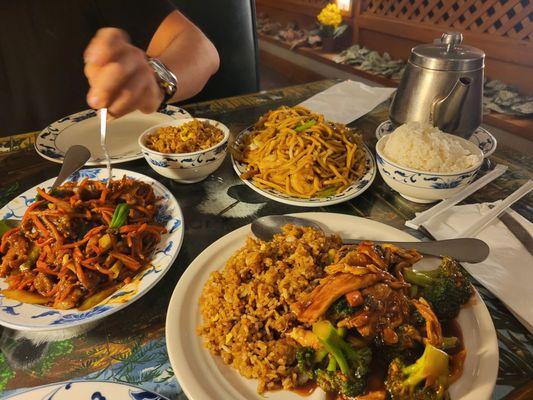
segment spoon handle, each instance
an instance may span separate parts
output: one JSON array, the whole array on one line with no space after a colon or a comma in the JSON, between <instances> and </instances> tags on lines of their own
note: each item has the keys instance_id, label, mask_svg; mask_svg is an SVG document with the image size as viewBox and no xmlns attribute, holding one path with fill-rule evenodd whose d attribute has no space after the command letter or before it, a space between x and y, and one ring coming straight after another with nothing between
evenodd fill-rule
<instances>
[{"instance_id":1,"label":"spoon handle","mask_svg":"<svg viewBox=\"0 0 533 400\"><path fill-rule=\"evenodd\" d=\"M481 240L473 238L464 238L462 239L453 239L425 242L405 242L379 241L371 240L375 244L390 244L409 249L414 249L423 254L436 256L440 257L445 256L451 257L457 260L472 263L480 263L488 257L490 250L488 245ZM363 241L359 239L343 239L343 244L357 244Z\"/></svg>"}]
</instances>

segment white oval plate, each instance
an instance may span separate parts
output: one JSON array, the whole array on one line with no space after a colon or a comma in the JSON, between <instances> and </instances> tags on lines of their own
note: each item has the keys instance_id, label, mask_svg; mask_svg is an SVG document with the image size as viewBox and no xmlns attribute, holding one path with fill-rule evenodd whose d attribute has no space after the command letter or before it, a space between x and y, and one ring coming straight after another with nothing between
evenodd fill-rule
<instances>
[{"instance_id":1,"label":"white oval plate","mask_svg":"<svg viewBox=\"0 0 533 400\"><path fill-rule=\"evenodd\" d=\"M100 123L95 110L86 110L81 112L65 117L53 123L40 132L36 139L35 144L36 151L44 158L57 163L62 163L66 152L71 145L78 144L83 145L91 151L91 159L85 164L91 166L105 164L105 158L100 143ZM184 118L189 118L190 114L183 109L168 105L163 109L153 114L146 114L136 111L118 119L108 122L107 127L106 146L110 155L112 164L144 158L138 143L138 138L146 129L158 124Z\"/></svg>"},{"instance_id":2,"label":"white oval plate","mask_svg":"<svg viewBox=\"0 0 533 400\"><path fill-rule=\"evenodd\" d=\"M468 140L477 145L483 153L484 157L488 157L493 154L497 147L497 140L489 131L484 128L480 126L476 129L472 135ZM383 122L376 128L375 135L378 140L384 136L391 133L394 129L394 126L391 120L387 120Z\"/></svg>"},{"instance_id":3,"label":"white oval plate","mask_svg":"<svg viewBox=\"0 0 533 400\"><path fill-rule=\"evenodd\" d=\"M150 268L140 272L134 280L121 288L95 307L81 312L77 309L61 310L43 306L24 303L7 298L0 293L0 324L9 328L25 331L48 331L68 328L93 322L114 313L131 304L148 292L164 275L170 268L178 254L183 240L184 229L182 212L178 203L170 191L160 183L149 177L132 171L117 169L113 169L113 179L120 179L124 175L151 184L156 195L162 198L162 206L157 217L158 221L166 226L168 232L162 236L162 240L155 249ZM28 190L12 200L0 210L0 220L9 218L21 219L26 209L35 199L37 187L49 189L56 178L52 178ZM71 176L70 180L80 180L85 178L106 180L108 172L103 168L82 169ZM8 287L4 278L0 278L0 291Z\"/></svg>"},{"instance_id":4,"label":"white oval plate","mask_svg":"<svg viewBox=\"0 0 533 400\"><path fill-rule=\"evenodd\" d=\"M167 398L150 391L128 384L100 381L72 381L52 384L33 388L27 391L7 397L5 400L103 400L168 400Z\"/></svg>"},{"instance_id":5,"label":"white oval plate","mask_svg":"<svg viewBox=\"0 0 533 400\"><path fill-rule=\"evenodd\" d=\"M245 400L263 400L267 398L273 400L304 399L297 394L289 391L268 392L263 396L256 393L257 381L241 377L236 370L224 364L220 358L212 356L203 346L202 340L195 332L201 321L198 301L205 283L212 272L223 268L228 258L238 249L244 245L246 239L251 233L249 224L224 236L205 249L188 267L176 286L168 307L166 323L166 337L168 354L175 374L189 400L215 400L222 399ZM463 308L458 318L462 331L467 354L463 375L450 389L452 400L484 400L490 398L495 384L498 370L498 350L496 334L490 315L480 296L476 293L473 305ZM342 214L328 213L301 213L292 215L308 218L322 225L326 231L338 233L343 237L398 241L417 241L413 236L387 225L367 219ZM311 400L325 400L325 394L317 389L312 395L305 398ZM439 261L434 258L425 260L426 266L435 267Z\"/></svg>"},{"instance_id":6,"label":"white oval plate","mask_svg":"<svg viewBox=\"0 0 533 400\"><path fill-rule=\"evenodd\" d=\"M288 195L272 189L264 189L260 188L251 180L244 180L239 176L246 171L246 164L238 161L234 158L232 153L231 159L234 169L241 180L249 187L258 193L272 200L286 204L304 207L318 207L332 205L347 201L360 195L372 184L377 172L376 165L373 155L365 144L364 146L366 167L365 172L361 178L354 182L341 193L334 195L325 197L305 199ZM243 137L250 132L251 127L241 132L233 145L238 146Z\"/></svg>"}]
</instances>

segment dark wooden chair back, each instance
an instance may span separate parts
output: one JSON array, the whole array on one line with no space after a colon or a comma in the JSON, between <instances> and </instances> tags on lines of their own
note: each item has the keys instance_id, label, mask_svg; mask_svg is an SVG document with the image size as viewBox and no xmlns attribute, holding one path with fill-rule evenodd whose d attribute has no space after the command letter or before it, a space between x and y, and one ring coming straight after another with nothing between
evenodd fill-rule
<instances>
[{"instance_id":1,"label":"dark wooden chair back","mask_svg":"<svg viewBox=\"0 0 533 400\"><path fill-rule=\"evenodd\" d=\"M220 55L220 69L210 80L202 92L197 96L186 101L189 102L200 101L255 92L259 91L258 53L255 20L255 0L172 0L178 9L197 25L215 45Z\"/></svg>"}]
</instances>

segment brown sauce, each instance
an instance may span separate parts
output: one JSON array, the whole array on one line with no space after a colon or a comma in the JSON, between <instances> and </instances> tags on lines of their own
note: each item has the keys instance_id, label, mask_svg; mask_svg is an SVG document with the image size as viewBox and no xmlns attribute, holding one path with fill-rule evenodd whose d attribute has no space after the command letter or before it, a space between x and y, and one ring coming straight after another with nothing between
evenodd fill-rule
<instances>
[{"instance_id":1,"label":"brown sauce","mask_svg":"<svg viewBox=\"0 0 533 400\"><path fill-rule=\"evenodd\" d=\"M305 384L304 385L293 388L291 391L301 396L309 396L314 392L317 387L317 385L314 381L310 381Z\"/></svg>"},{"instance_id":2,"label":"brown sauce","mask_svg":"<svg viewBox=\"0 0 533 400\"><path fill-rule=\"evenodd\" d=\"M326 400L341 400L341 397L336 393L329 392L331 393L326 393Z\"/></svg>"},{"instance_id":3,"label":"brown sauce","mask_svg":"<svg viewBox=\"0 0 533 400\"><path fill-rule=\"evenodd\" d=\"M450 385L458 380L462 375L466 356L466 350L464 344L462 331L457 321L453 320L442 325L443 336L449 337L453 336L458 338L458 346L447 353L450 355ZM367 384L364 395L374 391L381 391L385 390L385 386L384 382L387 372L385 368L373 360L370 366L370 371L367 380ZM291 391L302 396L310 396L318 387L314 381L310 381L304 385L296 388L291 389ZM347 398L336 393L326 393L326 400L343 400Z\"/></svg>"},{"instance_id":4,"label":"brown sauce","mask_svg":"<svg viewBox=\"0 0 533 400\"><path fill-rule=\"evenodd\" d=\"M466 359L466 349L464 348L464 344L462 331L459 325L455 319L442 325L443 335L447 337L452 336L457 337L459 342L458 346L454 349L448 351L450 358L450 384L458 380L461 376L463 372L465 359Z\"/></svg>"}]
</instances>

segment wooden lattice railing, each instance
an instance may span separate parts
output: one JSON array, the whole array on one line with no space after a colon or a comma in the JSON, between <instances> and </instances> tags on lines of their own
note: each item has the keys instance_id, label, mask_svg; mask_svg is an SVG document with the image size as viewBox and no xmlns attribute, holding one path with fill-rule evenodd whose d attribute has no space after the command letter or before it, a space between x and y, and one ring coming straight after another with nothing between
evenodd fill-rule
<instances>
[{"instance_id":1,"label":"wooden lattice railing","mask_svg":"<svg viewBox=\"0 0 533 400\"><path fill-rule=\"evenodd\" d=\"M354 40L376 50L390 52L393 57L407 58L410 48L418 43L428 43L437 38L445 31L459 31L463 33L465 43L483 49L487 55L486 72L488 76L516 85L528 93L533 92L533 82L530 78L533 67L533 0L357 0L353 0L355 5L354 20Z\"/></svg>"},{"instance_id":2,"label":"wooden lattice railing","mask_svg":"<svg viewBox=\"0 0 533 400\"><path fill-rule=\"evenodd\" d=\"M490 34L494 36L507 37L519 40L530 41L533 37L533 2L529 0L404 0L383 1L370 0L362 1L360 15L371 15L437 26L448 29L454 29L481 34Z\"/></svg>"},{"instance_id":3,"label":"wooden lattice railing","mask_svg":"<svg viewBox=\"0 0 533 400\"><path fill-rule=\"evenodd\" d=\"M372 49L389 53L394 58L407 59L411 48L420 43L430 43L444 32L453 30L463 32L465 43L484 50L487 56L486 69L487 76L515 85L526 93L533 93L533 81L531 77L533 69L533 0L352 0L352 16L345 15L345 19L352 27L353 41ZM320 10L329 0L256 0L259 9L266 9L271 15L275 15L284 21L296 20L302 27L313 23Z\"/></svg>"},{"instance_id":4,"label":"wooden lattice railing","mask_svg":"<svg viewBox=\"0 0 533 400\"><path fill-rule=\"evenodd\" d=\"M329 3L329 0L256 0L257 4L261 6L265 6L273 8L277 8L292 12L300 13L314 18L318 13L325 5Z\"/></svg>"}]
</instances>

